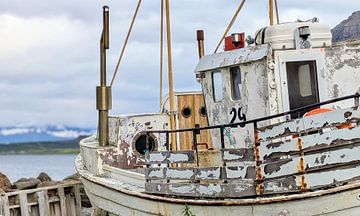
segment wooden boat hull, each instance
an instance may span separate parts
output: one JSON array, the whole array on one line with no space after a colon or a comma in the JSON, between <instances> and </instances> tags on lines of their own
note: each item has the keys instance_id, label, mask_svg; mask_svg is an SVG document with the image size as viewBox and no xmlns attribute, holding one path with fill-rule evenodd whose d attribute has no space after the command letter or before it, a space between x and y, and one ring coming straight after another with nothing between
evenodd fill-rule
<instances>
[{"instance_id":1,"label":"wooden boat hull","mask_svg":"<svg viewBox=\"0 0 360 216\"><path fill-rule=\"evenodd\" d=\"M354 182L348 185L321 191L309 192L302 194L262 198L246 199L213 200L197 199L182 199L150 195L133 189L113 178L99 177L92 174L83 167L80 155L76 163L78 171L82 177L82 182L91 201L95 206L115 215L182 215L186 205L191 212L196 215L245 215L274 215L278 216L297 215L301 216L314 215L359 215L360 209L360 181Z\"/></svg>"}]
</instances>

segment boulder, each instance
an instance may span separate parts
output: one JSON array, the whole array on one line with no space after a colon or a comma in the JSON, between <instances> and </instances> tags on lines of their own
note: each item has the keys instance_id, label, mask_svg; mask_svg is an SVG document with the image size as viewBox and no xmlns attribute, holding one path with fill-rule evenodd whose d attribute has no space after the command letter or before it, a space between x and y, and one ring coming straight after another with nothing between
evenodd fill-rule
<instances>
[{"instance_id":1,"label":"boulder","mask_svg":"<svg viewBox=\"0 0 360 216\"><path fill-rule=\"evenodd\" d=\"M68 176L63 179L63 181L67 181L74 180L79 181L80 179L80 175L78 173L74 173L73 175Z\"/></svg>"},{"instance_id":2,"label":"boulder","mask_svg":"<svg viewBox=\"0 0 360 216\"><path fill-rule=\"evenodd\" d=\"M6 175L5 175L0 172L0 189L5 190L3 191L7 191L11 189L11 183L9 179L8 179Z\"/></svg>"},{"instance_id":3,"label":"boulder","mask_svg":"<svg viewBox=\"0 0 360 216\"><path fill-rule=\"evenodd\" d=\"M47 173L43 172L41 172L37 178L38 179L42 182L47 182L52 181L52 180Z\"/></svg>"},{"instance_id":4,"label":"boulder","mask_svg":"<svg viewBox=\"0 0 360 216\"><path fill-rule=\"evenodd\" d=\"M48 187L48 186L52 186L60 184L59 182L55 181L44 181L40 183L37 185L37 188Z\"/></svg>"},{"instance_id":5,"label":"boulder","mask_svg":"<svg viewBox=\"0 0 360 216\"><path fill-rule=\"evenodd\" d=\"M20 190L36 188L38 184L42 183L41 182L39 179L35 178L31 178L27 179L26 178L22 178L20 179L13 184L16 189L20 189Z\"/></svg>"}]
</instances>

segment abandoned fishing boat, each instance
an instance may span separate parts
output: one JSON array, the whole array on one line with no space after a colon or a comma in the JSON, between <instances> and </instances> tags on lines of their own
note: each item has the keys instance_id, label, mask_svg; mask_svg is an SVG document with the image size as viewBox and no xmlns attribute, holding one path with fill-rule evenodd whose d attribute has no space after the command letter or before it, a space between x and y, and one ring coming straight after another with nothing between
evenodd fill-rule
<instances>
[{"instance_id":1,"label":"abandoned fishing boat","mask_svg":"<svg viewBox=\"0 0 360 216\"><path fill-rule=\"evenodd\" d=\"M80 153L76 160L76 166L88 195L93 205L111 215L360 215L360 111L359 102L360 80L360 40L332 44L330 28L314 19L302 22L275 24L271 13L271 25L257 31L254 37L245 39L242 33L225 37L225 51L204 56L203 32L198 30L198 40L200 60L195 69L196 79L201 83L202 92L173 93L171 78L171 53L169 11L169 1L165 0L167 25L170 87L170 94L164 98L158 113L136 115L108 116L111 105L111 87L106 85L105 66L105 51L108 47L108 8L104 6L104 26L101 44L101 54L102 72L101 85L97 87L97 108L99 112L99 126L97 134L80 142Z\"/></svg>"}]
</instances>

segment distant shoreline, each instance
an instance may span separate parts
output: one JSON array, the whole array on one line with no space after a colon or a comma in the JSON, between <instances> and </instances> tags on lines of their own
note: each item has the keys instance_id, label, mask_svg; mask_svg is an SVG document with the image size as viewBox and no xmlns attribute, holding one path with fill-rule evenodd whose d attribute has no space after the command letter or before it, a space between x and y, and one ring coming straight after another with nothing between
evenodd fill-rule
<instances>
[{"instance_id":1,"label":"distant shoreline","mask_svg":"<svg viewBox=\"0 0 360 216\"><path fill-rule=\"evenodd\" d=\"M49 155L54 154L52 155L65 154L79 154L80 150L79 149L79 144L80 140L86 137L78 137L78 138L71 140L60 141L40 142L17 143L9 144L0 144L0 155Z\"/></svg>"}]
</instances>

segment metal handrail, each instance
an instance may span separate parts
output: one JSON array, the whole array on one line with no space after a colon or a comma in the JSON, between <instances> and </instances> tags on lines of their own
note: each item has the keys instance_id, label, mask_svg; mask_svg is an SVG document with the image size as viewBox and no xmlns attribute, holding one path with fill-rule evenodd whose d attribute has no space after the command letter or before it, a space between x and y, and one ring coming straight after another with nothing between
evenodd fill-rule
<instances>
[{"instance_id":1,"label":"metal handrail","mask_svg":"<svg viewBox=\"0 0 360 216\"><path fill-rule=\"evenodd\" d=\"M341 101L350 99L354 99L358 101L356 102L355 103L357 107L360 96L359 92L355 94L346 96L333 99L318 103L305 106L298 108L285 112L268 116L237 123L233 123L218 125L202 127L197 127L184 129L168 130L150 130L146 132L149 133L173 133L186 132L199 131L213 129L218 129L228 127L235 127L242 126L242 127L248 124L251 124L272 119L285 116L288 115L301 112L302 111L313 108L316 108L320 106L335 103Z\"/></svg>"}]
</instances>

